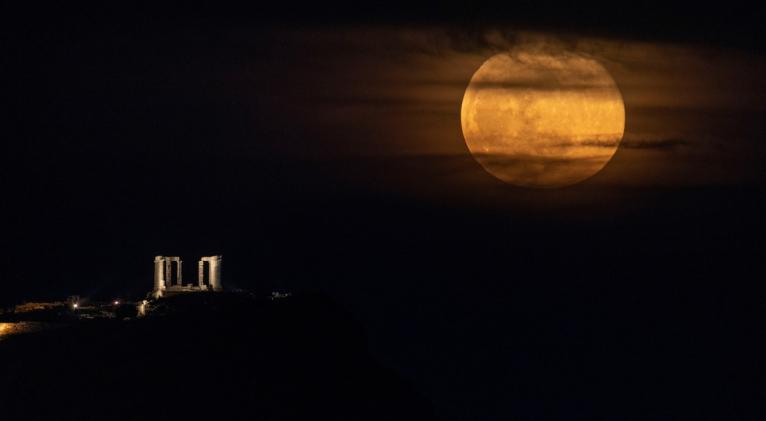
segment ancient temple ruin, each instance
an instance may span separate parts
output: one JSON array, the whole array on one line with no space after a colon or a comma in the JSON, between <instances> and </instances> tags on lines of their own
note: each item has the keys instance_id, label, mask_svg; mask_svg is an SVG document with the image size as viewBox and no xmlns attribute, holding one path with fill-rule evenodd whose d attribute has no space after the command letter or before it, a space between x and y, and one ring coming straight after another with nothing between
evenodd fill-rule
<instances>
[{"instance_id":1,"label":"ancient temple ruin","mask_svg":"<svg viewBox=\"0 0 766 421\"><path fill-rule=\"evenodd\" d=\"M155 256L154 263L154 288L152 294L154 298L159 298L168 294L188 292L211 291L220 291L224 289L221 280L222 255L219 255L201 257L198 263L198 281L196 285L191 283L184 285L182 274L182 261L180 257L176 256Z\"/></svg>"}]
</instances>

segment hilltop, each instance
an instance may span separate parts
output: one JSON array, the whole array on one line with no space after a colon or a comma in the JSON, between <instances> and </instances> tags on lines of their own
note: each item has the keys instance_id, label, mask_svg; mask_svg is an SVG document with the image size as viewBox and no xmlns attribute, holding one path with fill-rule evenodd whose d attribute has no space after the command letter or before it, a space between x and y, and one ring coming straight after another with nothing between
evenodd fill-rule
<instances>
[{"instance_id":1,"label":"hilltop","mask_svg":"<svg viewBox=\"0 0 766 421\"><path fill-rule=\"evenodd\" d=\"M413 391L409 384L370 356L364 331L351 315L335 303L324 297L312 295L261 298L248 293L195 293L164 298L151 303L145 318L92 320L69 323L59 328L7 338L0 343L0 360L10 362L5 370L0 370L0 403L5 419L211 420L216 419L328 419L343 420L434 419L430 403Z\"/></svg>"}]
</instances>

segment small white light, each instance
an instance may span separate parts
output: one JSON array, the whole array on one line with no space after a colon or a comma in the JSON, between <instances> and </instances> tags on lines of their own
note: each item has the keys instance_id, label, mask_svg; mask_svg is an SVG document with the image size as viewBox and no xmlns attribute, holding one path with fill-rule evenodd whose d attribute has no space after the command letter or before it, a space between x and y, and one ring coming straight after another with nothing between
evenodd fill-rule
<instances>
[{"instance_id":1,"label":"small white light","mask_svg":"<svg viewBox=\"0 0 766 421\"><path fill-rule=\"evenodd\" d=\"M74 307L75 309L78 308L79 305L76 303L74 303L73 305L73 309Z\"/></svg>"},{"instance_id":2,"label":"small white light","mask_svg":"<svg viewBox=\"0 0 766 421\"><path fill-rule=\"evenodd\" d=\"M114 305L119 305L120 304L119 300L115 300L114 303Z\"/></svg>"}]
</instances>

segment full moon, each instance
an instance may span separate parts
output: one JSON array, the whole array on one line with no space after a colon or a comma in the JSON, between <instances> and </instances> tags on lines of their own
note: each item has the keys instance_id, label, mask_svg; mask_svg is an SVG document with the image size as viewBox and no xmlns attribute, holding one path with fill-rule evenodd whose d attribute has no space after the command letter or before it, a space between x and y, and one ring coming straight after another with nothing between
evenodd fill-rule
<instances>
[{"instance_id":1,"label":"full moon","mask_svg":"<svg viewBox=\"0 0 766 421\"><path fill-rule=\"evenodd\" d=\"M464 95L461 111L461 125L466 144L474 157L490 174L507 183L519 186L535 188L553 188L567 186L583 181L600 171L615 153L623 136L625 123L625 110L621 94L615 82L606 69L594 59L573 53L502 53L489 58L473 75Z\"/></svg>"}]
</instances>

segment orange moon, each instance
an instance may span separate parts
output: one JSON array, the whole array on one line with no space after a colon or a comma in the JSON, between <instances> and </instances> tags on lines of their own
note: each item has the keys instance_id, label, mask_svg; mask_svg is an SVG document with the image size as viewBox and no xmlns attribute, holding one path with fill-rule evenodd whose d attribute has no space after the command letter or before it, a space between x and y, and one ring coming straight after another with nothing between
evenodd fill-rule
<instances>
[{"instance_id":1,"label":"orange moon","mask_svg":"<svg viewBox=\"0 0 766 421\"><path fill-rule=\"evenodd\" d=\"M486 60L473 76L465 92L461 110L461 124L465 141L473 157L493 176L512 185L534 188L554 188L572 185L591 177L602 169L614 155L624 134L625 110L622 96L613 78L599 62L589 57L571 53L550 54L542 53L500 53Z\"/></svg>"}]
</instances>

